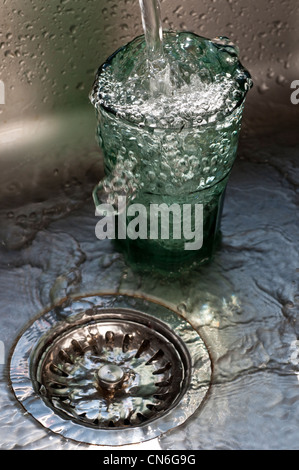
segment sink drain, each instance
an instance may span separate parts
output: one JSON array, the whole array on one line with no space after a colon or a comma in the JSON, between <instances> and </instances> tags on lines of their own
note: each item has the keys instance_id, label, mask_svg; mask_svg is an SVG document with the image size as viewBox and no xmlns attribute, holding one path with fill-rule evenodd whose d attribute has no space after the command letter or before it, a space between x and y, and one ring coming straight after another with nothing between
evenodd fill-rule
<instances>
[{"instance_id":1,"label":"sink drain","mask_svg":"<svg viewBox=\"0 0 299 470\"><path fill-rule=\"evenodd\" d=\"M26 410L44 426L64 436L84 443L104 445L119 445L139 442L153 438L179 425L194 413L205 396L209 387L211 370L209 357L203 341L189 324L167 308L155 303L126 296L106 296L76 299L66 307L48 312L32 324L24 333L18 342L11 359L11 383L16 396Z\"/></svg>"},{"instance_id":2,"label":"sink drain","mask_svg":"<svg viewBox=\"0 0 299 470\"><path fill-rule=\"evenodd\" d=\"M47 404L62 414L78 423L93 427L122 427L139 425L152 418L156 418L173 406L184 390L189 380L190 360L183 344L156 319L149 319L143 315L129 311L103 311L98 315L91 314L92 320L85 315L83 323L77 320L76 326L64 324L51 331L49 337L37 348L34 374L37 387Z\"/></svg>"}]
</instances>

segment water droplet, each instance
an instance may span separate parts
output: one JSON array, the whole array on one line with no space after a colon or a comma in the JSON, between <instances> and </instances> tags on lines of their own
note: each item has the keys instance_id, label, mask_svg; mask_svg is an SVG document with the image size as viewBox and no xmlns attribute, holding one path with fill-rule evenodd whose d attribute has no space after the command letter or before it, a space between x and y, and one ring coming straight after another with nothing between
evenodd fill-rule
<instances>
[{"instance_id":1,"label":"water droplet","mask_svg":"<svg viewBox=\"0 0 299 470\"><path fill-rule=\"evenodd\" d=\"M4 56L5 54L5 57L13 58L15 57L14 53L10 50L6 50L8 51L5 51Z\"/></svg>"},{"instance_id":2,"label":"water droplet","mask_svg":"<svg viewBox=\"0 0 299 470\"><path fill-rule=\"evenodd\" d=\"M276 79L277 84L278 84L282 86L286 83L286 80L284 76L282 75L278 75Z\"/></svg>"},{"instance_id":3,"label":"water droplet","mask_svg":"<svg viewBox=\"0 0 299 470\"><path fill-rule=\"evenodd\" d=\"M264 94L265 93L269 90L269 86L265 83L262 83L259 87L258 85L258 90L260 94Z\"/></svg>"}]
</instances>

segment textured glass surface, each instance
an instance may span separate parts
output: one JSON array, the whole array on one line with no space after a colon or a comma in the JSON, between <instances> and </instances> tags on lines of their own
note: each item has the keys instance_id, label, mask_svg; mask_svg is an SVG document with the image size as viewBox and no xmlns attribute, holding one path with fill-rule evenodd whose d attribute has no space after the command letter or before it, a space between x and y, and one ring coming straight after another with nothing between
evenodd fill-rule
<instances>
[{"instance_id":1,"label":"textured glass surface","mask_svg":"<svg viewBox=\"0 0 299 470\"><path fill-rule=\"evenodd\" d=\"M203 245L200 250L184 251L185 238L162 240L160 235L159 240L132 240L128 236L126 241L117 244L123 247L129 261L148 270L155 268L174 271L184 266L190 266L194 260L201 263L208 261L213 255L219 235L221 212L225 187L236 155L245 95L252 84L249 74L240 64L236 48L225 38L214 42L191 33L164 33L164 56L159 65L169 70L169 76L162 75L164 90L157 94L151 87L152 76L146 56L144 37L139 37L113 55L99 70L91 95L91 100L97 110L98 122L97 134L99 143L103 150L106 178L100 182L94 193L96 204L107 203L117 206L117 197L125 195L132 202L145 206L149 215L150 204L179 204L182 213L184 204L203 204ZM191 222L194 227L194 214Z\"/></svg>"}]
</instances>

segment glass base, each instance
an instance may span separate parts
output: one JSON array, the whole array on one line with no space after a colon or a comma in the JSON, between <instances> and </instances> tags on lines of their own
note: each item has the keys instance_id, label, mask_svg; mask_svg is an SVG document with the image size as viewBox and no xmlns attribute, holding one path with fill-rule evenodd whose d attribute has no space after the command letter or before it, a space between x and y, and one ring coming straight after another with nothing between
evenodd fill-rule
<instances>
[{"instance_id":1,"label":"glass base","mask_svg":"<svg viewBox=\"0 0 299 470\"><path fill-rule=\"evenodd\" d=\"M195 237L194 240L184 238L184 222L182 218L180 219L181 222L180 232L183 238L176 239L173 238L174 227L178 224L175 218L172 218L168 233L172 235L166 239L161 238L161 219L159 219L159 239L152 239L149 236L145 239L133 238L119 239L116 235L116 248L123 252L126 261L132 268L143 272L162 272L164 274L176 275L212 261L215 251L219 248L221 242L220 226L228 175L222 181L211 187L189 194L175 196L163 196L164 195L140 194L133 202L142 203L150 214L150 204L163 204L169 208L171 204L177 204L182 214L184 204L188 204L194 208L195 204L202 204L202 224L200 230L200 243L195 243ZM194 212L191 218L191 227L194 234L194 228L196 226ZM127 228L130 224L130 218L126 218ZM197 237L196 242L199 241L199 237Z\"/></svg>"},{"instance_id":2,"label":"glass base","mask_svg":"<svg viewBox=\"0 0 299 470\"><path fill-rule=\"evenodd\" d=\"M206 265L213 261L214 255L221 245L222 235L220 229L215 236L205 240L202 248L195 251L177 251L154 247L150 240L114 240L115 248L123 254L126 262L134 272L159 273L165 276L177 276L196 268L197 267Z\"/></svg>"}]
</instances>

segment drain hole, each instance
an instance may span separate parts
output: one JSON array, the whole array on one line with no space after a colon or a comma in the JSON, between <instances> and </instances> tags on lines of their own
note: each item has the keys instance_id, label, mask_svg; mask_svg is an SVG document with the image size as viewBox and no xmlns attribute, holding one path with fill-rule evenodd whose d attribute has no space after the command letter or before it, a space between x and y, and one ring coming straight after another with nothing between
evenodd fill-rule
<instances>
[{"instance_id":1,"label":"drain hole","mask_svg":"<svg viewBox=\"0 0 299 470\"><path fill-rule=\"evenodd\" d=\"M168 400L171 396L171 394L170 393L167 393L163 394L157 394L153 395L153 397L160 401L164 401Z\"/></svg>"},{"instance_id":2,"label":"drain hole","mask_svg":"<svg viewBox=\"0 0 299 470\"><path fill-rule=\"evenodd\" d=\"M59 358L64 362L66 362L73 365L74 363L74 362L67 352L63 349L61 349L58 354Z\"/></svg>"},{"instance_id":3,"label":"drain hole","mask_svg":"<svg viewBox=\"0 0 299 470\"><path fill-rule=\"evenodd\" d=\"M111 348L115 347L114 346L114 333L111 331L107 331L107 332L105 336L106 345Z\"/></svg>"},{"instance_id":4,"label":"drain hole","mask_svg":"<svg viewBox=\"0 0 299 470\"><path fill-rule=\"evenodd\" d=\"M164 373L171 369L172 365L169 361L164 367L160 368L160 369L153 372L154 375L159 375Z\"/></svg>"},{"instance_id":5,"label":"drain hole","mask_svg":"<svg viewBox=\"0 0 299 470\"><path fill-rule=\"evenodd\" d=\"M126 334L124 337L123 341L122 350L125 353L130 349L134 339L134 336L131 334Z\"/></svg>"},{"instance_id":6,"label":"drain hole","mask_svg":"<svg viewBox=\"0 0 299 470\"><path fill-rule=\"evenodd\" d=\"M49 367L50 371L54 374L63 377L68 377L68 374L57 366L56 364L52 363L51 363Z\"/></svg>"},{"instance_id":7,"label":"drain hole","mask_svg":"<svg viewBox=\"0 0 299 470\"><path fill-rule=\"evenodd\" d=\"M142 414L141 413L137 413L137 417L138 417L141 423L142 423L148 420L149 419Z\"/></svg>"},{"instance_id":8,"label":"drain hole","mask_svg":"<svg viewBox=\"0 0 299 470\"><path fill-rule=\"evenodd\" d=\"M155 405L151 404L147 404L146 407L151 411L157 411L157 407Z\"/></svg>"},{"instance_id":9,"label":"drain hole","mask_svg":"<svg viewBox=\"0 0 299 470\"><path fill-rule=\"evenodd\" d=\"M56 390L60 390L65 389L65 386L61 384L57 383L50 383L49 385L52 389Z\"/></svg>"},{"instance_id":10,"label":"drain hole","mask_svg":"<svg viewBox=\"0 0 299 470\"><path fill-rule=\"evenodd\" d=\"M84 353L84 350L80 344L76 339L73 339L71 343L75 352L81 355L82 354Z\"/></svg>"},{"instance_id":11,"label":"drain hole","mask_svg":"<svg viewBox=\"0 0 299 470\"><path fill-rule=\"evenodd\" d=\"M160 360L164 355L164 351L160 349L154 354L154 356L152 358L147 361L146 365L149 365L156 361Z\"/></svg>"},{"instance_id":12,"label":"drain hole","mask_svg":"<svg viewBox=\"0 0 299 470\"><path fill-rule=\"evenodd\" d=\"M167 380L155 383L155 386L158 387L166 387L170 386L173 380L173 377L172 376Z\"/></svg>"},{"instance_id":13,"label":"drain hole","mask_svg":"<svg viewBox=\"0 0 299 470\"><path fill-rule=\"evenodd\" d=\"M143 353L149 349L150 345L150 341L148 339L144 339L146 340L143 340L135 356L135 358L140 358L140 357Z\"/></svg>"},{"instance_id":14,"label":"drain hole","mask_svg":"<svg viewBox=\"0 0 299 470\"><path fill-rule=\"evenodd\" d=\"M97 340L91 332L89 330L90 337L88 337L88 343L90 350L91 348L92 353L96 355L100 355L101 351L101 349L99 345Z\"/></svg>"}]
</instances>

